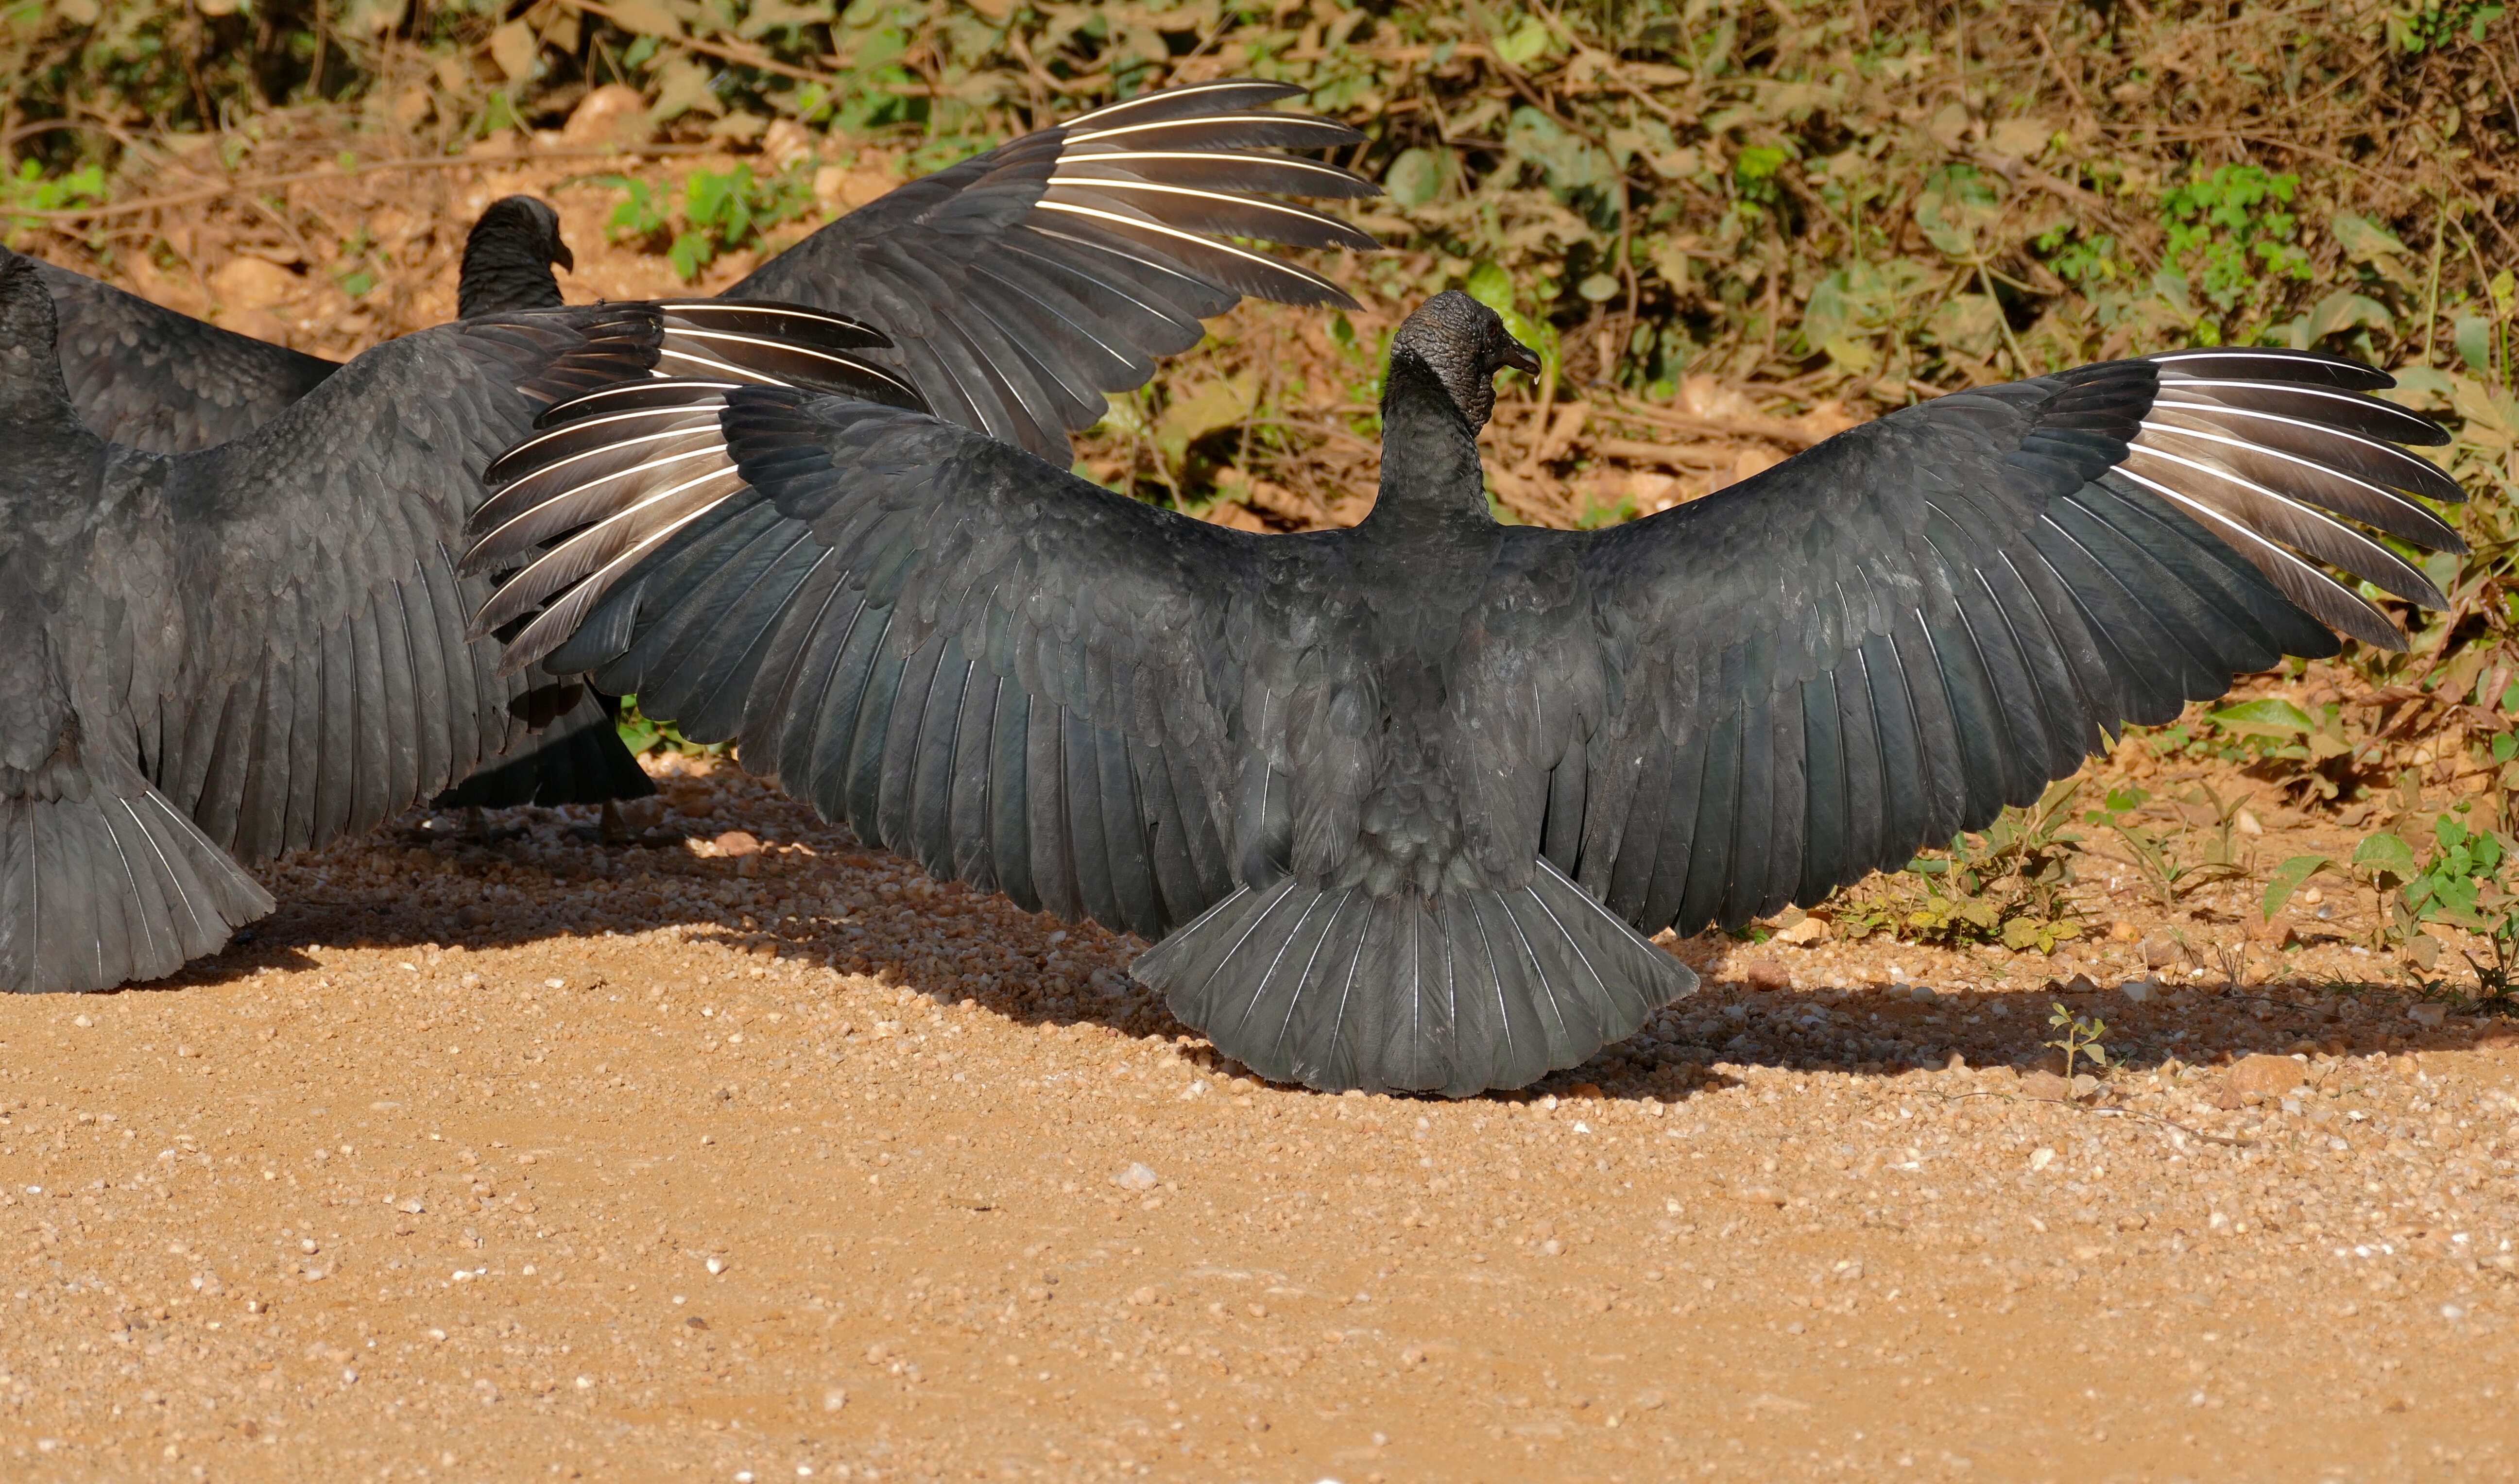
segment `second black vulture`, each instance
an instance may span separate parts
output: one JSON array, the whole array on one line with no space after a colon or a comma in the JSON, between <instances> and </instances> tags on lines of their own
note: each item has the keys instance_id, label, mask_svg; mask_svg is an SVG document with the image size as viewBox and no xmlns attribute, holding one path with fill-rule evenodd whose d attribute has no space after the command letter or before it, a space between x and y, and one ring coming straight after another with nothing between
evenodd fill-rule
<instances>
[{"instance_id":1,"label":"second black vulture","mask_svg":"<svg viewBox=\"0 0 2519 1484\"><path fill-rule=\"evenodd\" d=\"M55 265L37 264L56 305L58 352L69 397L83 424L108 442L163 455L195 452L247 435L340 370L337 364L227 330ZM614 731L615 703L571 680L534 686L513 699L527 731L431 803L443 808L601 803L609 813L613 801L651 795L654 786ZM574 266L553 207L530 196L509 196L487 206L468 234L459 276L459 310L464 318L560 306L564 300L551 265Z\"/></svg>"},{"instance_id":2,"label":"second black vulture","mask_svg":"<svg viewBox=\"0 0 2519 1484\"><path fill-rule=\"evenodd\" d=\"M430 796L510 742L523 682L495 674L498 645L465 638L464 618L489 592L456 574L456 545L489 460L552 402L670 370L713 371L721 385L780 380L914 403L895 373L860 358L881 335L836 317L789 306L720 303L617 304L487 316L403 337L369 350L251 434L195 453L166 457L108 444L79 421L58 362L54 301L33 261L0 249L0 415L12 452L0 477L0 990L94 989L169 973L273 904L237 863L362 830Z\"/></svg>"},{"instance_id":3,"label":"second black vulture","mask_svg":"<svg viewBox=\"0 0 2519 1484\"><path fill-rule=\"evenodd\" d=\"M143 451L166 454L193 452L243 436L339 371L339 364L220 327L70 270L39 261L36 269L55 300L59 353L67 392L83 423L102 439ZM532 196L512 196L491 203L468 234L459 281L460 313L464 317L557 306L564 301L550 265L574 266L552 206Z\"/></svg>"},{"instance_id":4,"label":"second black vulture","mask_svg":"<svg viewBox=\"0 0 2519 1484\"><path fill-rule=\"evenodd\" d=\"M639 413L598 425L601 401L553 409L543 432L495 464L467 570L517 567L481 622L525 622L508 655L636 691L699 738L740 738L742 761L930 871L1156 940L1132 971L1221 1050L1268 1076L1323 1087L1476 1093L1579 1063L1696 982L1649 935L1747 921L1829 892L2027 803L2124 722L2159 723L2284 656L2335 653L2335 630L2401 646L2394 624L2313 563L2332 563L2418 604L2442 602L2430 581L2330 511L2426 546L2457 550L2458 538L2410 495L2457 500L2457 486L2403 446L2446 441L2436 424L2373 396L2385 375L2327 356L2235 347L2115 362L1942 397L1846 432L1717 495L1605 531L1504 528L1490 516L1477 443L1500 367L1536 367L1491 312L1456 291L1422 306L1392 342L1378 502L1353 530L1260 537L1151 508L918 413L790 391L648 386ZM672 439L670 467L641 459L637 436Z\"/></svg>"}]
</instances>

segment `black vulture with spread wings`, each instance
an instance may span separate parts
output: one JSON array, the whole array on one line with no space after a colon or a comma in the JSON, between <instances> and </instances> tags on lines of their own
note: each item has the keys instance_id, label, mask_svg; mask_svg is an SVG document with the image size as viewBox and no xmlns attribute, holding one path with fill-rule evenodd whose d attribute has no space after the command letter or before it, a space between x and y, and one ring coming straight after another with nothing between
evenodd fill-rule
<instances>
[{"instance_id":1,"label":"black vulture with spread wings","mask_svg":"<svg viewBox=\"0 0 2519 1484\"><path fill-rule=\"evenodd\" d=\"M58 352L69 397L83 423L101 439L162 455L194 452L248 434L339 370L339 364L219 327L57 265L39 263L36 269L55 300ZM487 206L467 237L459 282L460 315L465 317L559 306L563 299L551 264L574 265L552 207L534 197L511 195Z\"/></svg>"},{"instance_id":2,"label":"black vulture with spread wings","mask_svg":"<svg viewBox=\"0 0 2519 1484\"><path fill-rule=\"evenodd\" d=\"M1323 1087L1475 1093L1579 1063L1696 982L1651 937L1803 904L2036 797L2125 722L2159 723L2284 656L2335 653L2337 632L2401 646L2393 622L2323 570L2331 564L2417 604L2440 604L2434 585L2360 528L2452 550L2458 538L2415 497L2455 501L2458 487L2404 446L2445 442L2436 424L2372 396L2386 376L2327 356L2244 348L2169 353L1964 392L1893 413L1713 496L1606 531L1505 528L1490 517L1477 444L1499 368L1536 366L1491 313L1457 291L1430 300L1392 340L1378 502L1353 530L1254 536L1143 505L918 412L787 390L659 383L553 408L540 432L495 464L466 571L512 570L478 625L520 624L507 658L633 690L698 738L740 738L742 762L930 871L1154 940L1132 971L1221 1049L1263 1074Z\"/></svg>"},{"instance_id":3,"label":"black vulture with spread wings","mask_svg":"<svg viewBox=\"0 0 2519 1484\"><path fill-rule=\"evenodd\" d=\"M53 264L36 267L55 302L58 351L67 393L83 425L109 442L161 455L197 452L251 433L340 370L339 364L227 330ZM614 706L575 682L539 685L516 697L519 718L529 725L513 742L433 802L440 807L603 803L653 793L652 784L614 731ZM560 306L564 301L551 265L573 266L554 209L532 196L510 196L487 206L467 237L459 279L459 312L464 318Z\"/></svg>"},{"instance_id":4,"label":"black vulture with spread wings","mask_svg":"<svg viewBox=\"0 0 2519 1484\"><path fill-rule=\"evenodd\" d=\"M1369 235L1274 196L1358 198L1378 189L1346 170L1282 152L1352 145L1362 136L1330 120L1273 111L1302 89L1283 84L1234 79L1164 90L1085 114L911 182L843 216L771 261L725 296L811 304L885 329L894 344L867 352L907 374L943 415L1065 463L1068 434L1101 418L1105 393L1133 389L1153 375L1153 359L1194 347L1204 326L1246 293L1290 304L1352 306L1351 298L1323 277L1231 240L1252 239L1307 246L1374 247ZM108 440L165 454L204 449L255 429L337 371L334 364L224 330L67 271L42 268L59 309L61 357L71 398L90 429ZM544 683L515 698L530 730L434 802L440 807L607 802L653 791L612 730L610 703L577 685ZM550 205L515 196L489 206L466 241L459 308L465 319L562 303L550 264L573 265Z\"/></svg>"},{"instance_id":5,"label":"black vulture with spread wings","mask_svg":"<svg viewBox=\"0 0 2519 1484\"><path fill-rule=\"evenodd\" d=\"M557 400L665 372L709 374L722 386L774 381L915 404L897 374L859 356L882 337L846 320L795 307L716 302L608 305L487 316L399 338L363 354L252 433L206 450L170 457L110 445L80 422L57 357L54 298L33 261L0 251L0 414L14 455L0 475L0 990L92 989L169 974L273 904L237 863L367 828L428 798L511 743L525 681L496 674L498 644L465 637L464 619L488 594L488 584L457 575L457 544L490 459L530 431L536 414Z\"/></svg>"}]
</instances>

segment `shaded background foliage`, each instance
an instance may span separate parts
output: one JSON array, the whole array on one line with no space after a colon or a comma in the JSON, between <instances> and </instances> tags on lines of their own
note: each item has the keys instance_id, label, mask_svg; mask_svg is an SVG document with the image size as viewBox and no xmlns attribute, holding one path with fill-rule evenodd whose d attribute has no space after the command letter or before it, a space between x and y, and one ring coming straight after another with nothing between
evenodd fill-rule
<instances>
[{"instance_id":1,"label":"shaded background foliage","mask_svg":"<svg viewBox=\"0 0 2519 1484\"><path fill-rule=\"evenodd\" d=\"M1495 498L1505 518L1571 525L1621 519L1723 487L1861 417L1966 385L2188 343L2255 342L2343 351L2395 370L2403 398L2458 430L2441 458L2477 499L2453 514L2475 550L2424 563L2455 602L2445 615L2409 614L2410 654L2356 653L2330 699L2199 719L2147 739L2158 754L2252 768L2318 809L2401 795L2417 738L2432 769L2453 754L2492 778L2491 825L2517 789L2519 405L2509 391L2519 341L2519 19L2479 0L2002 4L1846 0L1589 0L1556 9L1287 0L1061 4L945 0L0 0L0 205L15 243L139 280L247 237L314 284L293 336L334 354L414 326L461 233L391 226L393 191L471 159L593 157L573 179L611 193L605 231L701 287L717 286L864 194L1090 107L1173 82L1244 74L1291 80L1368 137L1344 159L1389 192L1354 214L1393 250L1334 265L1368 309L1329 320L1248 307L1148 390L1117 400L1081 462L1110 485L1246 528L1296 529L1355 519L1371 488L1381 337L1424 294L1465 285L1544 351L1544 374L1509 388L1489 438ZM578 134L606 91L638 109L633 130ZM2438 810L2391 809L2417 857L2432 850Z\"/></svg>"}]
</instances>

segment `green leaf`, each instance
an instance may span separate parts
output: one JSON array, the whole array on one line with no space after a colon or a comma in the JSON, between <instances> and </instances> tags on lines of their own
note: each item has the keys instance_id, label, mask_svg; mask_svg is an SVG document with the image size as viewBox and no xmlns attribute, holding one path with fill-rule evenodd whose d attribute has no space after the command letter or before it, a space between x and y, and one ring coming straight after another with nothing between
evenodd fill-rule
<instances>
[{"instance_id":1,"label":"green leaf","mask_svg":"<svg viewBox=\"0 0 2519 1484\"><path fill-rule=\"evenodd\" d=\"M1494 42L1495 55L1508 65L1519 67L1539 57L1550 49L1555 36L1543 22L1534 19L1525 22L1509 35L1497 37Z\"/></svg>"},{"instance_id":2,"label":"green leaf","mask_svg":"<svg viewBox=\"0 0 2519 1484\"><path fill-rule=\"evenodd\" d=\"M2269 923L2310 876L2331 863L2330 857L2320 854L2306 854L2288 858L2275 871L2266 892L2263 906L2264 919Z\"/></svg>"},{"instance_id":3,"label":"green leaf","mask_svg":"<svg viewBox=\"0 0 2519 1484\"><path fill-rule=\"evenodd\" d=\"M1405 208L1419 208L1436 201L1442 185L1442 156L1433 150L1420 148L1401 152L1385 173L1384 188L1394 203Z\"/></svg>"},{"instance_id":4,"label":"green leaf","mask_svg":"<svg viewBox=\"0 0 2519 1484\"><path fill-rule=\"evenodd\" d=\"M1991 357L2000 345L2003 321L1998 302L1983 293L1956 293L1936 308L1924 327L1938 344L1983 358Z\"/></svg>"},{"instance_id":5,"label":"green leaf","mask_svg":"<svg viewBox=\"0 0 2519 1484\"><path fill-rule=\"evenodd\" d=\"M2351 863L2357 866L2366 866L2404 880L2411 880L2417 873L2417 866L2409 849L2402 838L2391 832L2381 832L2364 840L2355 852Z\"/></svg>"},{"instance_id":6,"label":"green leaf","mask_svg":"<svg viewBox=\"0 0 2519 1484\"><path fill-rule=\"evenodd\" d=\"M2306 338L2312 345L2327 336L2361 327L2387 329L2394 324L2394 317L2384 305L2364 295L2338 289L2319 301L2307 316Z\"/></svg>"},{"instance_id":7,"label":"green leaf","mask_svg":"<svg viewBox=\"0 0 2519 1484\"><path fill-rule=\"evenodd\" d=\"M2369 262L2384 254L2407 255L2410 250L2401 240L2384 228L2358 214L2347 212L2331 217L2329 228L2339 246L2356 261Z\"/></svg>"},{"instance_id":8,"label":"green leaf","mask_svg":"<svg viewBox=\"0 0 2519 1484\"><path fill-rule=\"evenodd\" d=\"M2462 360L2479 375L2489 376L2492 372L2492 322L2484 317L2470 314L2455 317L2453 322L2453 340Z\"/></svg>"},{"instance_id":9,"label":"green leaf","mask_svg":"<svg viewBox=\"0 0 2519 1484\"><path fill-rule=\"evenodd\" d=\"M1792 156L1785 150L1770 146L1751 146L1742 150L1735 163L1735 175L1744 182L1764 181L1774 176Z\"/></svg>"},{"instance_id":10,"label":"green leaf","mask_svg":"<svg viewBox=\"0 0 2519 1484\"><path fill-rule=\"evenodd\" d=\"M1256 405L1257 385L1255 376L1247 370L1237 375L1215 379L1170 401L1157 427L1157 442L1172 464L1177 466L1185 457L1189 445L1212 432L1235 425L1248 417Z\"/></svg>"},{"instance_id":11,"label":"green leaf","mask_svg":"<svg viewBox=\"0 0 2519 1484\"><path fill-rule=\"evenodd\" d=\"M681 278L686 282L692 281L714 256L714 251L705 236L696 232L685 232L676 237L668 252L669 261Z\"/></svg>"},{"instance_id":12,"label":"green leaf","mask_svg":"<svg viewBox=\"0 0 2519 1484\"><path fill-rule=\"evenodd\" d=\"M1514 289L1511 278L1502 267L1492 261L1480 261L1470 273L1464 285L1466 291L1479 302L1501 313L1514 308Z\"/></svg>"},{"instance_id":13,"label":"green leaf","mask_svg":"<svg viewBox=\"0 0 2519 1484\"><path fill-rule=\"evenodd\" d=\"M1608 157L1581 136L1568 130L1537 109L1525 107L1515 109L1506 131L1507 148L1543 167L1551 186L1561 191L1582 190L1615 178L1616 170Z\"/></svg>"},{"instance_id":14,"label":"green leaf","mask_svg":"<svg viewBox=\"0 0 2519 1484\"><path fill-rule=\"evenodd\" d=\"M2270 697L2245 702L2209 713L2207 719L2233 731L2281 737L2308 733L2316 729L2314 720L2288 701Z\"/></svg>"}]
</instances>

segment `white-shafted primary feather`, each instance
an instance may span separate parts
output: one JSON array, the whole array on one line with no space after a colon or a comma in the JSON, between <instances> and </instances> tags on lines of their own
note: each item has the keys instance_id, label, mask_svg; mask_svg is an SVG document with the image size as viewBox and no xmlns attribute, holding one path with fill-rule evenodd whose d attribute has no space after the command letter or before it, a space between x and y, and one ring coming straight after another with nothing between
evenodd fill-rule
<instances>
[{"instance_id":1,"label":"white-shafted primary feather","mask_svg":"<svg viewBox=\"0 0 2519 1484\"><path fill-rule=\"evenodd\" d=\"M1195 346L1211 319L1247 295L1295 305L1352 308L1356 301L1326 275L1257 246L1373 248L1373 238L1337 218L1281 197L1361 198L1381 194L1374 184L1334 164L1285 152L1344 149L1363 139L1344 123L1271 109L1303 92L1292 84L1234 78L1154 91L1033 133L898 188L819 230L729 290L729 294L825 303L887 327L897 347L877 358L902 368L940 416L1065 464L1069 434L1101 419L1109 396L1145 383L1157 359Z\"/></svg>"},{"instance_id":2,"label":"white-shafted primary feather","mask_svg":"<svg viewBox=\"0 0 2519 1484\"><path fill-rule=\"evenodd\" d=\"M2403 647L2397 627L2358 593L2329 577L2319 564L2335 567L2412 603L2440 607L2447 601L2425 574L2337 515L2441 551L2465 550L2458 535L2414 497L2458 502L2463 494L2438 467L2401 445L2443 442L2437 424L2367 394L2393 384L2377 371L2328 358L2249 348L2223 348L2157 355L2161 385L2115 477L2126 478L2169 502L2225 539L2294 602L2331 627L2382 647Z\"/></svg>"}]
</instances>

